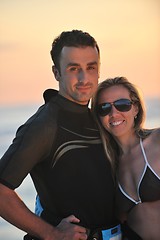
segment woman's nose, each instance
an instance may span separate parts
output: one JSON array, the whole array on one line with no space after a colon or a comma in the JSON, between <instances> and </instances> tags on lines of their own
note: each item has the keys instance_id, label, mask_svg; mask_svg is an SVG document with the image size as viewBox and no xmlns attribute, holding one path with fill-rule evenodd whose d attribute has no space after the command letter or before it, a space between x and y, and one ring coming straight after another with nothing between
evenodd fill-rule
<instances>
[{"instance_id":1,"label":"woman's nose","mask_svg":"<svg viewBox=\"0 0 160 240\"><path fill-rule=\"evenodd\" d=\"M118 111L115 107L113 103L112 102L111 112L110 110L110 115L113 115L118 113Z\"/></svg>"}]
</instances>

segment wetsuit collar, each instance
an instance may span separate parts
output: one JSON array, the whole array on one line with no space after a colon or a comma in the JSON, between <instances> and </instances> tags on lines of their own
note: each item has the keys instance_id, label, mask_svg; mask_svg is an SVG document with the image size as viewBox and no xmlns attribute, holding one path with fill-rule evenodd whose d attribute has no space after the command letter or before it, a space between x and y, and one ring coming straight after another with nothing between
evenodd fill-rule
<instances>
[{"instance_id":1,"label":"wetsuit collar","mask_svg":"<svg viewBox=\"0 0 160 240\"><path fill-rule=\"evenodd\" d=\"M58 93L56 97L58 100L58 104L62 107L66 109L68 111L81 113L89 111L88 110L88 104L86 105L82 105L69 100L66 98L59 94Z\"/></svg>"}]
</instances>

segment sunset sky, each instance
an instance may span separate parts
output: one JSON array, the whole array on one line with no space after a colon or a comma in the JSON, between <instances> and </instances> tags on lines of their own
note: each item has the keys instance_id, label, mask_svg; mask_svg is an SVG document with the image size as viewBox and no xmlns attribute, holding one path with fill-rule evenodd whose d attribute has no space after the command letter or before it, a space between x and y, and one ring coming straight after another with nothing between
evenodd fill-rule
<instances>
[{"instance_id":1,"label":"sunset sky","mask_svg":"<svg viewBox=\"0 0 160 240\"><path fill-rule=\"evenodd\" d=\"M42 94L45 88L57 88L58 86L52 74L51 69L52 64L49 52L51 47L52 40L63 31L75 29L80 29L88 32L95 37L101 50L101 74L100 81L108 77L125 76L132 82L139 86L143 93L144 97L160 96L160 0L80 0L82 1L64 0L0 0L0 105L11 104L29 103L33 102L38 103L42 102Z\"/></svg>"}]
</instances>

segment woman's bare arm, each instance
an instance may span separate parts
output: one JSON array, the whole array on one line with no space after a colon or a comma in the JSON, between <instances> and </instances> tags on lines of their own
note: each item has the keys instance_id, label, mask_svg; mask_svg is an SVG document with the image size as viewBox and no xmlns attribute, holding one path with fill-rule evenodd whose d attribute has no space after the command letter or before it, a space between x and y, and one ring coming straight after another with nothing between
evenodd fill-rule
<instances>
[{"instance_id":1,"label":"woman's bare arm","mask_svg":"<svg viewBox=\"0 0 160 240\"><path fill-rule=\"evenodd\" d=\"M139 204L133 208L129 214L128 215L127 221L129 226L144 239L153 239L158 240L160 235L160 200L152 202L146 202Z\"/></svg>"}]
</instances>

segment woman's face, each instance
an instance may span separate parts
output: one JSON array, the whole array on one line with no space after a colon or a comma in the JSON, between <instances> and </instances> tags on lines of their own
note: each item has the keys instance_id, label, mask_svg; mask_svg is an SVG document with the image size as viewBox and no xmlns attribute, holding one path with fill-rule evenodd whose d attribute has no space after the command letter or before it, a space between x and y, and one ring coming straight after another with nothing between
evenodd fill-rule
<instances>
[{"instance_id":1,"label":"woman's face","mask_svg":"<svg viewBox=\"0 0 160 240\"><path fill-rule=\"evenodd\" d=\"M133 133L134 129L134 119L138 112L138 108L135 104L134 106L132 103L130 107L126 107L127 111L123 111L125 106L120 108L123 108L120 110L116 109L116 107L112 104L111 104L111 108L109 113L108 114L104 116L100 116L100 120L105 129L111 133L114 137L118 138L118 139L123 137L128 136ZM117 85L113 86L103 90L100 95L98 100L98 104L106 103L113 103L118 100L120 99L124 99L131 100L128 89L120 85ZM124 100L123 104L127 102L128 101ZM117 105L122 103L120 100Z\"/></svg>"}]
</instances>

